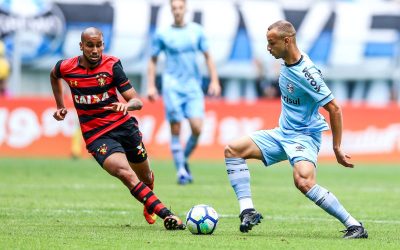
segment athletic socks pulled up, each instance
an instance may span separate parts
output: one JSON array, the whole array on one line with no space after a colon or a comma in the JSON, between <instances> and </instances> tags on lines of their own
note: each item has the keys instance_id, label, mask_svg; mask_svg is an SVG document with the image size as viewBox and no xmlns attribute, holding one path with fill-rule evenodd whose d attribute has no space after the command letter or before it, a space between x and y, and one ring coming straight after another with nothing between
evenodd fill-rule
<instances>
[{"instance_id":1,"label":"athletic socks pulled up","mask_svg":"<svg viewBox=\"0 0 400 250\"><path fill-rule=\"evenodd\" d=\"M161 218L163 219L172 214L170 210L167 209L164 205L152 191L151 189L142 182L139 182L131 191L131 193L137 200L143 204L149 212L150 213L154 212L155 213Z\"/></svg>"},{"instance_id":2,"label":"athletic socks pulled up","mask_svg":"<svg viewBox=\"0 0 400 250\"><path fill-rule=\"evenodd\" d=\"M172 134L171 141L171 150L173 157L175 165L177 172L182 171L184 170L184 166L185 160L184 154L181 143L180 144L179 136L173 135Z\"/></svg>"},{"instance_id":3,"label":"athletic socks pulled up","mask_svg":"<svg viewBox=\"0 0 400 250\"><path fill-rule=\"evenodd\" d=\"M253 204L251 199L250 176L249 170L247 165L244 159L240 158L225 158L225 162L227 170L228 177L231 184L234 190L240 205L240 212L248 208L253 208Z\"/></svg>"},{"instance_id":4,"label":"athletic socks pulled up","mask_svg":"<svg viewBox=\"0 0 400 250\"><path fill-rule=\"evenodd\" d=\"M308 198L328 213L336 218L346 226L346 228L354 225L358 226L362 225L350 215L339 201L333 194L326 189L316 184L306 193L306 197Z\"/></svg>"}]
</instances>

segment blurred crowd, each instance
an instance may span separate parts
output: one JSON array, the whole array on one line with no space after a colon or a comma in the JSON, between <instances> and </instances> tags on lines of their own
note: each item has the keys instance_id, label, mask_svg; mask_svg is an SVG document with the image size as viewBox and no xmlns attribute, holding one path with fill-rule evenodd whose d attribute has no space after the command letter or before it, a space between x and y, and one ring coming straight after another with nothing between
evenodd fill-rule
<instances>
[{"instance_id":1,"label":"blurred crowd","mask_svg":"<svg viewBox=\"0 0 400 250\"><path fill-rule=\"evenodd\" d=\"M9 92L7 87L9 75L10 75L10 64L8 58L7 60L6 51L6 47L4 43L0 40L0 96L5 96L9 95Z\"/></svg>"},{"instance_id":2,"label":"blurred crowd","mask_svg":"<svg viewBox=\"0 0 400 250\"><path fill-rule=\"evenodd\" d=\"M280 66L279 60L274 62L261 60L257 58L253 60L253 65L255 69L255 79L241 79L221 77L221 82L223 89L222 96L229 101L235 101L243 99L252 101L258 99L280 99L280 93L278 81ZM400 103L400 68L397 72L393 72L395 77L391 77L398 80L343 80L337 81L327 80L328 85L337 99L342 102L362 103L365 102L374 105L385 105L392 102ZM4 43L0 39L0 97L11 96L10 85L11 62L7 56L7 49ZM203 86L204 90L208 86Z\"/></svg>"}]
</instances>

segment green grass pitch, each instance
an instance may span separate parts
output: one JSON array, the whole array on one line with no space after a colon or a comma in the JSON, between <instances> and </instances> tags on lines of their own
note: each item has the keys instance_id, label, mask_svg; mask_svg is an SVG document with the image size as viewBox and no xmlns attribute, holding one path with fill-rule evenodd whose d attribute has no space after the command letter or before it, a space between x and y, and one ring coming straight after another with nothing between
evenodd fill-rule
<instances>
[{"instance_id":1,"label":"green grass pitch","mask_svg":"<svg viewBox=\"0 0 400 250\"><path fill-rule=\"evenodd\" d=\"M195 180L193 184L185 186L178 186L175 181L175 171L171 161L152 161L152 166L156 176L155 191L161 200L177 214L183 218L193 205L204 203L213 206L221 216L215 234L208 236L191 235L189 231L165 231L160 219L153 225L148 225L142 216L142 207L119 181L102 170L93 159L74 160L42 159L2 159L0 161L0 249L263 249L400 249L400 166L391 165L359 165L354 169L346 169L336 164L321 164L318 168L318 183L333 192L352 215L364 223L369 233L370 238L366 240L343 240L339 231L344 229L341 223L323 211L306 198L294 187L290 168L287 162L266 169L260 162L249 162L250 167L253 197L256 208L264 215L264 221L247 234L239 233L238 205L233 191L228 180L223 161L195 161L191 164Z\"/></svg>"}]
</instances>

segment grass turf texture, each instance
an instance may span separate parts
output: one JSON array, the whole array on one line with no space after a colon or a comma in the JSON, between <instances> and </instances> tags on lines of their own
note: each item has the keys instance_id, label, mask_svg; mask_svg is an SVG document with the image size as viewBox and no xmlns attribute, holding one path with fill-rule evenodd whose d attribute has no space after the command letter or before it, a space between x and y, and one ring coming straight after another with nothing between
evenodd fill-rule
<instances>
[{"instance_id":1,"label":"grass turf texture","mask_svg":"<svg viewBox=\"0 0 400 250\"><path fill-rule=\"evenodd\" d=\"M142 215L142 207L119 181L102 170L93 159L75 160L31 159L0 159L0 249L400 249L400 219L400 188L399 184L400 167L385 165L380 166L360 165L353 169L346 169L335 164L321 164L318 169L318 182L336 195L349 212L364 223L369 233L370 238L366 240L341 240L343 226L335 219L327 214L302 195L293 185L291 170L287 162L265 169L260 163L250 162L253 198L256 207L264 216L264 221L247 234L239 233L238 204L227 177L223 161L217 162L197 161L192 164L194 183L186 186L177 186L175 178L175 169L170 161L151 161L156 177L155 192L164 203L184 219L188 210L194 205L202 203L212 205L220 215L219 223L214 234L210 236L201 236L191 235L189 231L165 231L160 219L153 225L148 225Z\"/></svg>"}]
</instances>

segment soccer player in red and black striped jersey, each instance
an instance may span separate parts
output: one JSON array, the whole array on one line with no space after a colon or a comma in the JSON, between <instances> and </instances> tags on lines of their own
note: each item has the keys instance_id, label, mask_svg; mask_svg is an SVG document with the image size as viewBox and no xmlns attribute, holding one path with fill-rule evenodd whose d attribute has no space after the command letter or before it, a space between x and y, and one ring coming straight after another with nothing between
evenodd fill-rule
<instances>
[{"instance_id":1,"label":"soccer player in red and black striped jersey","mask_svg":"<svg viewBox=\"0 0 400 250\"><path fill-rule=\"evenodd\" d=\"M171 230L186 228L181 220L170 211L157 197L153 192L154 176L150 168L145 147L142 141L142 136L135 118L129 115L128 111L140 110L143 105L142 101L136 97L136 93L125 74L119 59L115 57L101 54L104 49L103 34L99 29L91 27L84 30L81 35L80 48L82 55L57 62L50 74L50 80L57 107L53 117L59 121L63 120L67 114L63 99L62 79L67 82L70 88L72 97L79 119L81 130L89 152L93 155L97 162L111 175L121 180L135 198L144 204L144 216L149 224L153 224L157 215L163 219L165 228ZM117 95L117 90L127 102L119 102Z\"/></svg>"}]
</instances>

